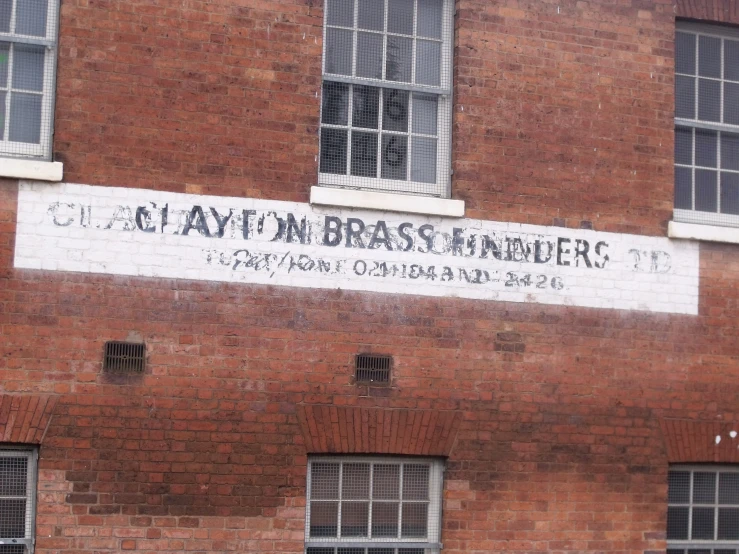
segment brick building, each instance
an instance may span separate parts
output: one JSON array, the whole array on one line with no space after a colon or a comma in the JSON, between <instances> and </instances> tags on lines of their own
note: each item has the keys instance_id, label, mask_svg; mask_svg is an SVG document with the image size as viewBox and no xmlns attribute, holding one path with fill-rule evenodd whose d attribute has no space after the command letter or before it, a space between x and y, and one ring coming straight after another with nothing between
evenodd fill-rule
<instances>
[{"instance_id":1,"label":"brick building","mask_svg":"<svg viewBox=\"0 0 739 554\"><path fill-rule=\"evenodd\" d=\"M651 552L736 553L739 549L739 453L739 6L732 0L127 0L0 0L0 554L139 551L343 554Z\"/></svg>"}]
</instances>

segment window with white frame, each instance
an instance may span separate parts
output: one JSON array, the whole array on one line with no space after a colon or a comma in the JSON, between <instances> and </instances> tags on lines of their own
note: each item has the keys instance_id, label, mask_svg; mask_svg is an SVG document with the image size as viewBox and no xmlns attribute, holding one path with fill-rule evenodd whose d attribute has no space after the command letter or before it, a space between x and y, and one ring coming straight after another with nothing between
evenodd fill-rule
<instances>
[{"instance_id":1,"label":"window with white frame","mask_svg":"<svg viewBox=\"0 0 739 554\"><path fill-rule=\"evenodd\" d=\"M53 118L53 108L55 79L57 23L59 0L0 0L0 156L50 159Z\"/></svg>"},{"instance_id":2,"label":"window with white frame","mask_svg":"<svg viewBox=\"0 0 739 554\"><path fill-rule=\"evenodd\" d=\"M739 550L739 466L677 466L670 469L668 481L667 554L737 554Z\"/></svg>"},{"instance_id":3,"label":"window with white frame","mask_svg":"<svg viewBox=\"0 0 739 554\"><path fill-rule=\"evenodd\" d=\"M675 48L675 221L739 227L739 30L702 24L678 23Z\"/></svg>"},{"instance_id":4,"label":"window with white frame","mask_svg":"<svg viewBox=\"0 0 739 554\"><path fill-rule=\"evenodd\" d=\"M309 459L308 470L306 521L306 554L437 554L440 549L441 498L443 463L437 460L361 457L318 457Z\"/></svg>"},{"instance_id":5,"label":"window with white frame","mask_svg":"<svg viewBox=\"0 0 739 554\"><path fill-rule=\"evenodd\" d=\"M36 451L31 449L0 448L0 554L30 554L33 550L36 479Z\"/></svg>"},{"instance_id":6,"label":"window with white frame","mask_svg":"<svg viewBox=\"0 0 739 554\"><path fill-rule=\"evenodd\" d=\"M323 185L442 197L448 197L450 192L451 71L453 23L453 0L326 0L325 12L319 182Z\"/></svg>"}]
</instances>

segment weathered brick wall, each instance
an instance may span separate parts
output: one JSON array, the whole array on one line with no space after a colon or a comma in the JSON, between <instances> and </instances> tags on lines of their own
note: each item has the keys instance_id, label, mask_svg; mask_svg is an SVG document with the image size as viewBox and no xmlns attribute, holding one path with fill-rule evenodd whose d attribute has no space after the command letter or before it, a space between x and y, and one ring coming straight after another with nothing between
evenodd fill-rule
<instances>
[{"instance_id":1,"label":"weathered brick wall","mask_svg":"<svg viewBox=\"0 0 739 554\"><path fill-rule=\"evenodd\" d=\"M302 552L306 450L297 414L300 404L461 413L461 421L446 473L443 530L444 552L644 552L664 549L667 468L672 444L663 428L665 418L720 424L722 432L737 422L739 249L728 246L702 244L699 316L681 316L594 309L66 273L12 269L18 184L3 180L0 189L0 389L7 394L52 394L59 399L40 451L37 552L174 551ZM322 7L312 1L232 3L79 1L63 2L55 149L70 182L304 201L316 176ZM674 2L474 1L458 1L454 141L454 196L467 200L469 217L661 235L672 203L672 68ZM103 342L132 335L147 341L149 372L141 378L113 379L100 374ZM352 385L351 362L360 350L395 355L393 387L374 389ZM715 426L693 438L708 458Z\"/></svg>"}]
</instances>

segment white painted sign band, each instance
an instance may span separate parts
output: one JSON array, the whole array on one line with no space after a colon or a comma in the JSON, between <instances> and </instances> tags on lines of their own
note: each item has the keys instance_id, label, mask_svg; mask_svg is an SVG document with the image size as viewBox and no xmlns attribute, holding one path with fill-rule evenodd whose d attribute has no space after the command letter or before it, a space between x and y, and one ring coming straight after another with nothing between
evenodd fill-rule
<instances>
[{"instance_id":1,"label":"white painted sign band","mask_svg":"<svg viewBox=\"0 0 739 554\"><path fill-rule=\"evenodd\" d=\"M175 278L467 298L690 314L698 313L698 243L663 238L465 219L428 218L394 213L339 209L268 200L193 195L138 189L24 182L20 183L15 267L149 277Z\"/></svg>"}]
</instances>

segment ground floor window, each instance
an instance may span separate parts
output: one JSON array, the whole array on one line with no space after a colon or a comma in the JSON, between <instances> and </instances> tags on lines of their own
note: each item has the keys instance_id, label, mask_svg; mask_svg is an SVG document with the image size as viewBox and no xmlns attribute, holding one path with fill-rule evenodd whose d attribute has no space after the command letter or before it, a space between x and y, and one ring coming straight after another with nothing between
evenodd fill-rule
<instances>
[{"instance_id":1,"label":"ground floor window","mask_svg":"<svg viewBox=\"0 0 739 554\"><path fill-rule=\"evenodd\" d=\"M36 480L36 451L31 449L0 448L0 554L30 554L33 550Z\"/></svg>"}]
</instances>

